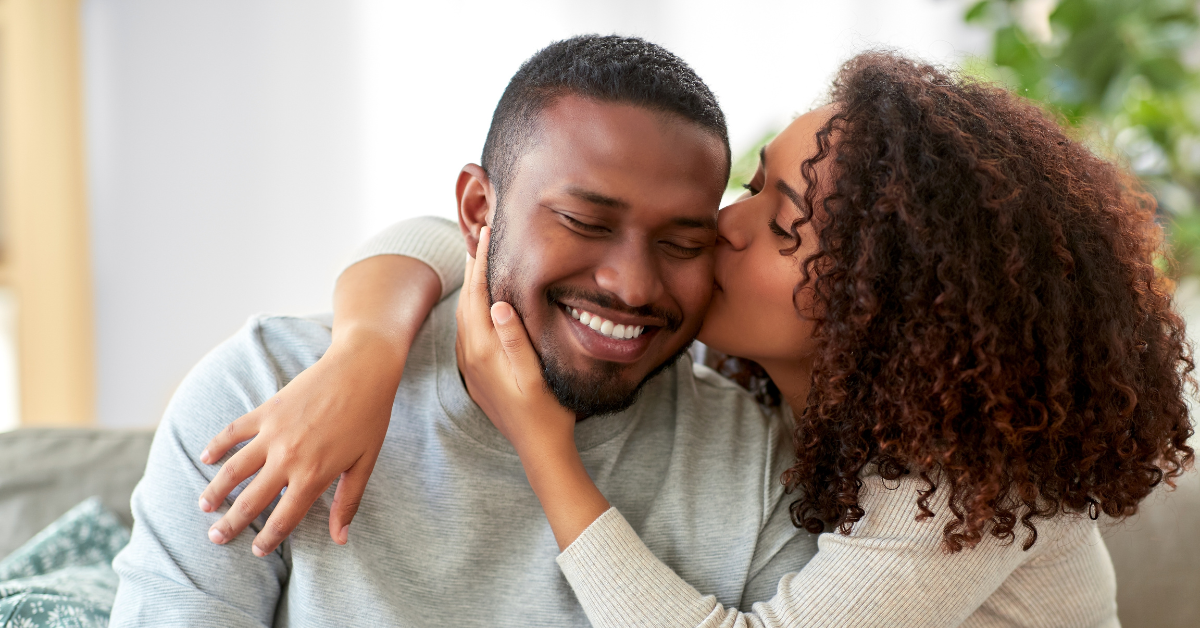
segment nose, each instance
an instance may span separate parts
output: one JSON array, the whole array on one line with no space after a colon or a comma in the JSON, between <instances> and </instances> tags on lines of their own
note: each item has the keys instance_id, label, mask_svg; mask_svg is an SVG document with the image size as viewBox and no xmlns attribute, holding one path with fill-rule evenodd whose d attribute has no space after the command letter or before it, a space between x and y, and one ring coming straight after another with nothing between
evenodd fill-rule
<instances>
[{"instance_id":1,"label":"nose","mask_svg":"<svg viewBox=\"0 0 1200 628\"><path fill-rule=\"evenodd\" d=\"M597 285L602 289L613 294L628 306L637 307L654 303L663 296L664 289L659 266L655 261L652 254L644 246L632 244L614 248L603 263L596 269L594 277Z\"/></svg>"},{"instance_id":2,"label":"nose","mask_svg":"<svg viewBox=\"0 0 1200 628\"><path fill-rule=\"evenodd\" d=\"M746 220L749 210L747 200L733 203L718 211L718 249L723 243L735 250L741 250L749 246L751 230L747 229Z\"/></svg>"}]
</instances>

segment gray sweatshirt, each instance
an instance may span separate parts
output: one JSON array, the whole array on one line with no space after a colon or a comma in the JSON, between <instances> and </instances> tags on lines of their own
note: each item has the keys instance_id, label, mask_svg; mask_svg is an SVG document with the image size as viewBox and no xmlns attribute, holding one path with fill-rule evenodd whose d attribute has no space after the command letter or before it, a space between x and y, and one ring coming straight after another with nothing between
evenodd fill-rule
<instances>
[{"instance_id":1,"label":"gray sweatshirt","mask_svg":"<svg viewBox=\"0 0 1200 628\"><path fill-rule=\"evenodd\" d=\"M113 563L121 578L111 626L391 625L396 626L585 626L588 619L556 563L557 546L514 450L465 393L454 355L456 298L440 303L417 337L399 387L386 440L345 547L329 540L327 518L334 491L331 487L280 549L260 560L251 554L250 543L271 509L232 543L221 547L208 542L205 531L220 516L199 511L198 495L219 469L199 462L199 452L224 425L261 404L322 355L332 340L327 320L261 315L199 362L174 395L156 435L144 477L133 495L134 528L131 542ZM779 420L766 415L736 386L686 359L648 383L638 402L624 413L589 418L577 426L576 440L584 462L596 483L655 555L682 577L724 605L742 607L771 597L782 575L809 561L816 550L815 538L792 527L779 477L791 457L787 433Z\"/></svg>"}]
</instances>

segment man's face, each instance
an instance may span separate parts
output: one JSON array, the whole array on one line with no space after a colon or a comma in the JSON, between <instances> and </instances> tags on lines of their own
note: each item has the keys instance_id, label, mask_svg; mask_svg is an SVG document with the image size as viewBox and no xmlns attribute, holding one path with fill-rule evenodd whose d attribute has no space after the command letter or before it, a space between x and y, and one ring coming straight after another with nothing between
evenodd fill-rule
<instances>
[{"instance_id":1,"label":"man's face","mask_svg":"<svg viewBox=\"0 0 1200 628\"><path fill-rule=\"evenodd\" d=\"M542 360L545 377L561 403L581 416L616 412L632 404L641 385L686 350L698 330L711 295L716 216L725 181L725 149L719 137L680 117L626 104L605 103L565 95L541 112L537 136L520 160L497 213L489 258L489 286L493 300L509 301L518 311Z\"/></svg>"}]
</instances>

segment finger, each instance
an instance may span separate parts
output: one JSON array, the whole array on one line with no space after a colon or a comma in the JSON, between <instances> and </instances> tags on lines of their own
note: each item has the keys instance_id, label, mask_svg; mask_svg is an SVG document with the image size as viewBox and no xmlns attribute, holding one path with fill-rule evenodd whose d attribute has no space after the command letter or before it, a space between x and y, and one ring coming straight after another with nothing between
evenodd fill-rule
<instances>
[{"instance_id":1,"label":"finger","mask_svg":"<svg viewBox=\"0 0 1200 628\"><path fill-rule=\"evenodd\" d=\"M223 517L210 527L208 534L210 541L219 544L224 544L234 539L256 518L261 514L280 493L286 485L286 476L269 474L264 470L243 490Z\"/></svg>"},{"instance_id":2,"label":"finger","mask_svg":"<svg viewBox=\"0 0 1200 628\"><path fill-rule=\"evenodd\" d=\"M330 536L336 543L344 545L348 540L348 527L353 519L360 505L370 476L376 460L375 456L364 456L348 470L341 475L335 494L330 515Z\"/></svg>"},{"instance_id":3,"label":"finger","mask_svg":"<svg viewBox=\"0 0 1200 628\"><path fill-rule=\"evenodd\" d=\"M474 257L468 255L464 267L464 271L463 288L460 293L459 302L459 311L462 311L464 304L469 305L469 300L471 293L471 283L473 275L475 261Z\"/></svg>"},{"instance_id":4,"label":"finger","mask_svg":"<svg viewBox=\"0 0 1200 628\"><path fill-rule=\"evenodd\" d=\"M252 552L259 557L263 557L275 550L282 541L290 535L306 515L316 501L328 488L332 481L323 485L319 483L302 486L295 484L289 486L262 528L252 542Z\"/></svg>"},{"instance_id":5,"label":"finger","mask_svg":"<svg viewBox=\"0 0 1200 628\"><path fill-rule=\"evenodd\" d=\"M261 469L266 461L266 449L252 442L226 461L213 479L202 492L199 501L199 508L206 512L212 512L223 502L232 490L242 482Z\"/></svg>"},{"instance_id":6,"label":"finger","mask_svg":"<svg viewBox=\"0 0 1200 628\"><path fill-rule=\"evenodd\" d=\"M483 227L480 232L475 259L472 265L469 287L471 294L471 308L467 311L474 314L480 303L484 303L483 307L488 307L487 274L487 251L490 238L490 231L489 227Z\"/></svg>"},{"instance_id":7,"label":"finger","mask_svg":"<svg viewBox=\"0 0 1200 628\"><path fill-rule=\"evenodd\" d=\"M470 309L471 303L473 270L475 261L473 257L467 255L464 274L463 287L460 292L458 303L456 309L456 322L460 338L462 332L465 328L465 313Z\"/></svg>"},{"instance_id":8,"label":"finger","mask_svg":"<svg viewBox=\"0 0 1200 628\"><path fill-rule=\"evenodd\" d=\"M483 294L486 298L487 292L487 254L489 245L491 228L486 226L481 228L478 240L476 254L470 272L470 285L474 295Z\"/></svg>"},{"instance_id":9,"label":"finger","mask_svg":"<svg viewBox=\"0 0 1200 628\"><path fill-rule=\"evenodd\" d=\"M543 379L538 358L533 348L523 324L510 304L503 302L496 302L491 309L491 314L499 340L518 385L522 391L530 390L529 386L540 385Z\"/></svg>"},{"instance_id":10,"label":"finger","mask_svg":"<svg viewBox=\"0 0 1200 628\"><path fill-rule=\"evenodd\" d=\"M468 255L464 267L464 274L463 287L460 293L458 304L456 310L456 319L457 327L460 331L460 338L462 332L465 328L465 320L466 312L470 311L472 303L472 297L474 293L473 286L474 269L476 260L474 256Z\"/></svg>"},{"instance_id":11,"label":"finger","mask_svg":"<svg viewBox=\"0 0 1200 628\"><path fill-rule=\"evenodd\" d=\"M491 230L489 227L483 227L480 232L479 241L470 280L470 298L464 312L467 328L468 349L473 353L468 353L468 359L473 355L487 355L494 352L499 348L493 346L490 334L492 323L489 312L490 300L488 296L487 275L488 260L487 253Z\"/></svg>"},{"instance_id":12,"label":"finger","mask_svg":"<svg viewBox=\"0 0 1200 628\"><path fill-rule=\"evenodd\" d=\"M263 405L233 421L210 441L200 455L200 462L207 464L213 464L225 455L229 449L240 443L252 439L259 431L259 411L268 404Z\"/></svg>"}]
</instances>

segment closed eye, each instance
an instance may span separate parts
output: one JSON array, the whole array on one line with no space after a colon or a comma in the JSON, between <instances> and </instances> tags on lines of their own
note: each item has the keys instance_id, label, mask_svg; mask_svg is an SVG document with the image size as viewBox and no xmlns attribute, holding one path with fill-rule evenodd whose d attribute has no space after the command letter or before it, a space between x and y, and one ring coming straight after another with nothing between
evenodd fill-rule
<instances>
[{"instance_id":1,"label":"closed eye","mask_svg":"<svg viewBox=\"0 0 1200 628\"><path fill-rule=\"evenodd\" d=\"M581 221L567 214L559 212L559 215L564 218L571 227L590 234L603 234L609 232L609 228L599 225L595 225Z\"/></svg>"},{"instance_id":2,"label":"closed eye","mask_svg":"<svg viewBox=\"0 0 1200 628\"><path fill-rule=\"evenodd\" d=\"M662 241L663 246L675 256L686 259L694 258L702 254L709 246L703 246L689 247L667 241Z\"/></svg>"},{"instance_id":3,"label":"closed eye","mask_svg":"<svg viewBox=\"0 0 1200 628\"><path fill-rule=\"evenodd\" d=\"M768 226L771 232L777 236L791 240L795 240L793 234L788 231L783 229L778 223L775 218L771 218L768 222Z\"/></svg>"}]
</instances>

